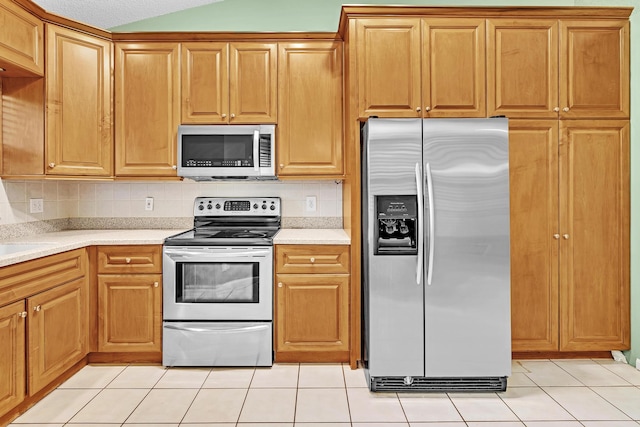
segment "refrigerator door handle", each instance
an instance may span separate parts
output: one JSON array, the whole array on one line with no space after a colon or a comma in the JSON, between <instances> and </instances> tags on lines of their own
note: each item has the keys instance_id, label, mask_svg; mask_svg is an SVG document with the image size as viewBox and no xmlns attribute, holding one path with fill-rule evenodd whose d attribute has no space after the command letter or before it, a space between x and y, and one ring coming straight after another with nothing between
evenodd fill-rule
<instances>
[{"instance_id":1,"label":"refrigerator door handle","mask_svg":"<svg viewBox=\"0 0 640 427\"><path fill-rule=\"evenodd\" d=\"M415 167L415 171L417 190L417 210L418 212L417 235L418 240L417 245L417 250L416 282L419 286L422 280L423 256L423 247L424 245L422 228L424 219L423 218L424 204L423 206L422 183L422 179L420 167L420 163L416 163Z\"/></svg>"},{"instance_id":2,"label":"refrigerator door handle","mask_svg":"<svg viewBox=\"0 0 640 427\"><path fill-rule=\"evenodd\" d=\"M433 276L433 266L435 238L435 226L434 219L435 215L433 186L431 168L429 163L426 163L425 167L426 171L426 175L429 209L429 249L428 260L427 281L427 285L431 285Z\"/></svg>"}]
</instances>

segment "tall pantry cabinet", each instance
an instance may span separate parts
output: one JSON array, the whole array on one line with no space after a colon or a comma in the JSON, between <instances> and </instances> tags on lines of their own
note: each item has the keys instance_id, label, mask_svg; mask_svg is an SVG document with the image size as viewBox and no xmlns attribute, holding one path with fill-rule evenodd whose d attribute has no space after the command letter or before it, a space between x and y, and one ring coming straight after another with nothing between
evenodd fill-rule
<instances>
[{"instance_id":1,"label":"tall pantry cabinet","mask_svg":"<svg viewBox=\"0 0 640 427\"><path fill-rule=\"evenodd\" d=\"M510 119L510 141L512 292L512 343L514 352L549 351L605 351L629 348L629 24L626 19L601 17L606 19L582 20L564 19L488 19L488 114L505 115Z\"/></svg>"}]
</instances>

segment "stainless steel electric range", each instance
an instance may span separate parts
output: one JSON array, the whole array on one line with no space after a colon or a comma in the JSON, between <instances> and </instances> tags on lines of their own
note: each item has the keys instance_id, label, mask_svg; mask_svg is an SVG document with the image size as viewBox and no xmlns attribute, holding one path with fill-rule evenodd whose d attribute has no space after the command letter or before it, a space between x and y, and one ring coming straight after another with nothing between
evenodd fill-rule
<instances>
[{"instance_id":1,"label":"stainless steel electric range","mask_svg":"<svg viewBox=\"0 0 640 427\"><path fill-rule=\"evenodd\" d=\"M163 366L271 366L273 359L272 339L273 307L273 238L281 226L280 198L227 198L197 197L194 204L194 229L166 238L163 248Z\"/></svg>"}]
</instances>

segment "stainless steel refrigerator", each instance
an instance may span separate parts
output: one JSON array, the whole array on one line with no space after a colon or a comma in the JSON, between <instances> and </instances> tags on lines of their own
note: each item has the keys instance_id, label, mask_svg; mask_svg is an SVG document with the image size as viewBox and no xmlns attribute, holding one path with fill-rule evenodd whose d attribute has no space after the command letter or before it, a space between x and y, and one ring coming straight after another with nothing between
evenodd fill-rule
<instances>
[{"instance_id":1,"label":"stainless steel refrigerator","mask_svg":"<svg viewBox=\"0 0 640 427\"><path fill-rule=\"evenodd\" d=\"M362 259L365 374L371 391L500 391L506 389L506 378L511 373L508 122L506 118L468 119L372 119L364 125L362 132L362 206L363 224Z\"/></svg>"}]
</instances>

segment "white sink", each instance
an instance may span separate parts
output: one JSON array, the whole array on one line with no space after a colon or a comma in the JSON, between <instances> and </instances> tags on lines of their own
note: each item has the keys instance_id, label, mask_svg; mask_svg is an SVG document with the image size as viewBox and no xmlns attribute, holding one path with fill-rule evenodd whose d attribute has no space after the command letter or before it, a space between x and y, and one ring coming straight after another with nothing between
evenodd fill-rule
<instances>
[{"instance_id":1,"label":"white sink","mask_svg":"<svg viewBox=\"0 0 640 427\"><path fill-rule=\"evenodd\" d=\"M40 243L32 244L26 244L0 243L0 256L8 255L16 253L21 252L39 249L48 247L51 244L44 244Z\"/></svg>"}]
</instances>

